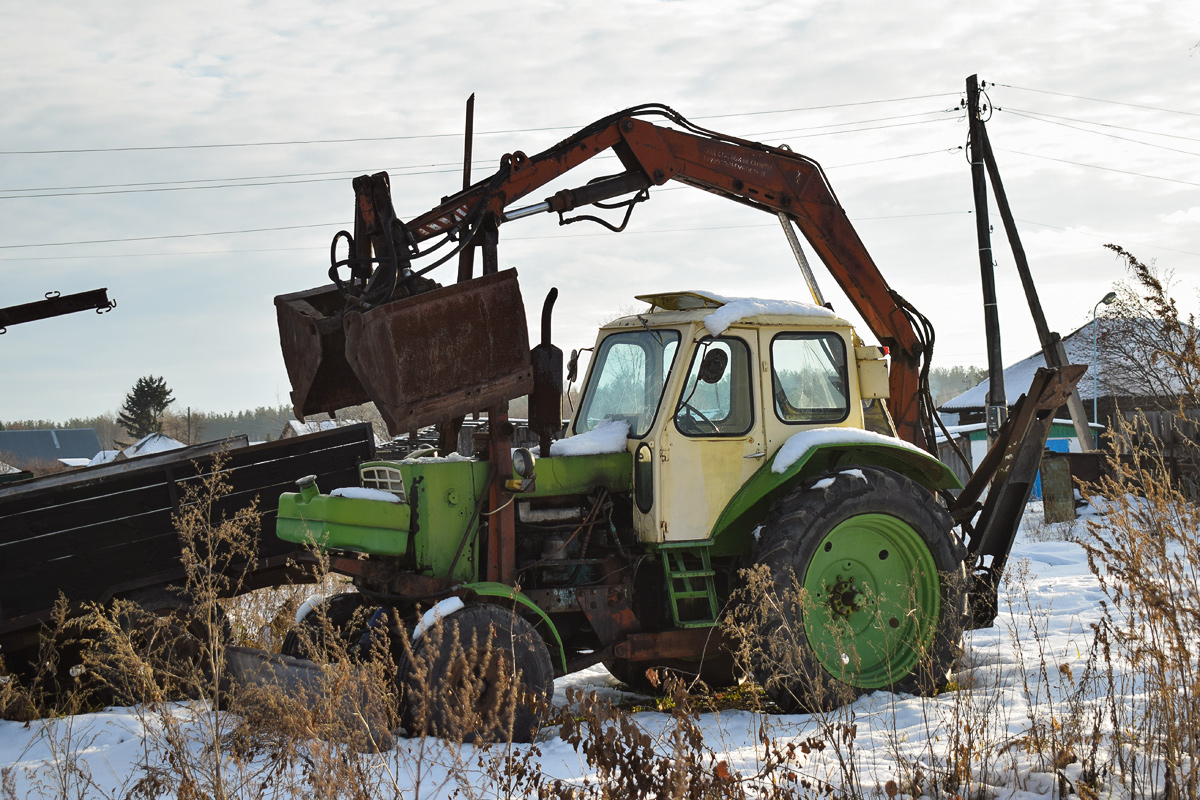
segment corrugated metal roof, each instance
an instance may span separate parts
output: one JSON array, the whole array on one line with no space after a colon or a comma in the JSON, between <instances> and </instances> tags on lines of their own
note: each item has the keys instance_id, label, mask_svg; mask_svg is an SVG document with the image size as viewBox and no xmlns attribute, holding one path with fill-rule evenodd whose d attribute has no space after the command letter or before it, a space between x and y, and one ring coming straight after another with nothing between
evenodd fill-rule
<instances>
[{"instance_id":1,"label":"corrugated metal roof","mask_svg":"<svg viewBox=\"0 0 1200 800\"><path fill-rule=\"evenodd\" d=\"M22 462L41 461L52 461L62 458L92 458L101 448L96 431L91 428L81 429L28 430L10 430L0 431L0 454L11 456L13 460Z\"/></svg>"}]
</instances>

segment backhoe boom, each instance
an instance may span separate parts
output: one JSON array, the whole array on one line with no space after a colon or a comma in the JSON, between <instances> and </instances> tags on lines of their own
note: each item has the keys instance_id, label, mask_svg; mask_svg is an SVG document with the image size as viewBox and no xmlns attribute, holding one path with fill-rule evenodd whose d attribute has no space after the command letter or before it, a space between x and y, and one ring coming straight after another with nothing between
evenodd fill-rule
<instances>
[{"instance_id":1,"label":"backhoe boom","mask_svg":"<svg viewBox=\"0 0 1200 800\"><path fill-rule=\"evenodd\" d=\"M602 120L531 158L519 151L503 156L499 171L406 223L410 246L453 231L465 247L482 228L541 212L563 212L673 180L773 214L782 212L798 226L878 340L890 350L891 359L889 407L901 438L927 448L932 429L927 410L921 408L921 360L929 361L931 346L914 327L915 310L889 287L837 199L820 165L810 158L785 149L703 131L672 112L664 114L674 122L690 126L696 133L662 127L627 113ZM564 190L536 205L513 209L518 201L590 159L611 149L625 168L624 173L572 190Z\"/></svg>"}]
</instances>

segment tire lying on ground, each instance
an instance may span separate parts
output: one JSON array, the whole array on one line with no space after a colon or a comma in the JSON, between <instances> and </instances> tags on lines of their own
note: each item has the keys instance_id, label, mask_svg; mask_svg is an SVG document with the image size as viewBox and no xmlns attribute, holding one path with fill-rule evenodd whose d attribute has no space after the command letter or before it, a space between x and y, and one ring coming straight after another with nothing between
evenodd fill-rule
<instances>
[{"instance_id":1,"label":"tire lying on ground","mask_svg":"<svg viewBox=\"0 0 1200 800\"><path fill-rule=\"evenodd\" d=\"M866 467L824 473L776 501L759 533L755 562L769 573L768 595L756 612L753 673L770 698L786 712L828 709L875 689L927 694L943 687L957 654L965 617L965 549L954 534L949 514L930 492L908 478L887 469Z\"/></svg>"},{"instance_id":2,"label":"tire lying on ground","mask_svg":"<svg viewBox=\"0 0 1200 800\"><path fill-rule=\"evenodd\" d=\"M545 710L553 694L553 668L547 646L532 624L509 608L491 604L470 604L431 627L412 644L412 660L402 666L400 678L403 697L402 714L405 728L413 735L427 734L466 741L505 741L530 742L540 728Z\"/></svg>"},{"instance_id":3,"label":"tire lying on ground","mask_svg":"<svg viewBox=\"0 0 1200 800\"><path fill-rule=\"evenodd\" d=\"M365 601L362 595L356 592L335 594L310 610L286 635L280 649L281 654L323 663L334 661L346 654L350 646L357 642L364 631L365 615L359 609L365 609Z\"/></svg>"},{"instance_id":4,"label":"tire lying on ground","mask_svg":"<svg viewBox=\"0 0 1200 800\"><path fill-rule=\"evenodd\" d=\"M130 704L147 700L149 692L158 692L165 699L199 698L216 696L226 688L218 675L220 646L232 638L229 622L220 606L213 604L207 613L195 607L185 591L172 588L141 590L119 601L114 611L115 630L97 643L101 666L101 677L112 693L114 701L120 704Z\"/></svg>"}]
</instances>

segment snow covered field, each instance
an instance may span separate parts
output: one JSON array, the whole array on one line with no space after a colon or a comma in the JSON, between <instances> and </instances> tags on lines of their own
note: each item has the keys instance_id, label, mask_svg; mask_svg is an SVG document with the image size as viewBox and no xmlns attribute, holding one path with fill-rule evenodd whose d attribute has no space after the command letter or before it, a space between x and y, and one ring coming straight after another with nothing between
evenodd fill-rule
<instances>
[{"instance_id":1,"label":"snow covered field","mask_svg":"<svg viewBox=\"0 0 1200 800\"><path fill-rule=\"evenodd\" d=\"M774 715L732 710L699 715L708 765L747 777L762 772L769 755L763 742L810 744L795 751L785 770L816 789L828 784L858 796L890 797L940 793L935 778L954 764L971 779L946 796L993 798L1055 796L1080 778L1080 762L1052 764L1056 738L1072 740L1073 713L1087 703L1084 675L1103 594L1088 567L1083 547L1063 537L1086 532L1083 520L1062 527L1042 524L1040 503L1028 509L1001 594L1001 616L996 628L968 633L964 663L951 690L933 699L876 692L826 715ZM153 796L157 770L173 771L158 746L163 721L142 709L111 708L100 712L50 721L0 722L0 798ZM487 750L400 738L389 753L356 756L385 796L502 796L495 761L504 748ZM293 796L286 787L303 783L301 772L321 768L317 756L291 766L292 775L260 775L269 754L228 761L225 776L241 797ZM546 728L535 746L514 746L509 756L522 757L548 777L579 781L595 772L556 729ZM594 690L619 701L631 698L601 666L558 680L555 701L566 704L568 689ZM671 714L641 710L632 716L664 755L673 752ZM195 728L198 762L207 716L183 724ZM172 712L186 721L190 707L178 704ZM317 750L328 756L337 750L317 743Z\"/></svg>"}]
</instances>

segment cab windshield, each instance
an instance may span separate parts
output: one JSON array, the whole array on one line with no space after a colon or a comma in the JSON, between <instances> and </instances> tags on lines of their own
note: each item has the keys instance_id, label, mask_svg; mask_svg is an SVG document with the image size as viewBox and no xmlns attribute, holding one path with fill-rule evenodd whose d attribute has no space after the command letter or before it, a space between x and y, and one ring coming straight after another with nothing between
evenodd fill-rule
<instances>
[{"instance_id":1,"label":"cab windshield","mask_svg":"<svg viewBox=\"0 0 1200 800\"><path fill-rule=\"evenodd\" d=\"M584 388L574 433L583 433L591 430L606 419L628 420L631 438L641 438L647 433L653 423L680 340L679 332L669 330L640 330L615 333L605 338L598 347L589 381Z\"/></svg>"}]
</instances>

